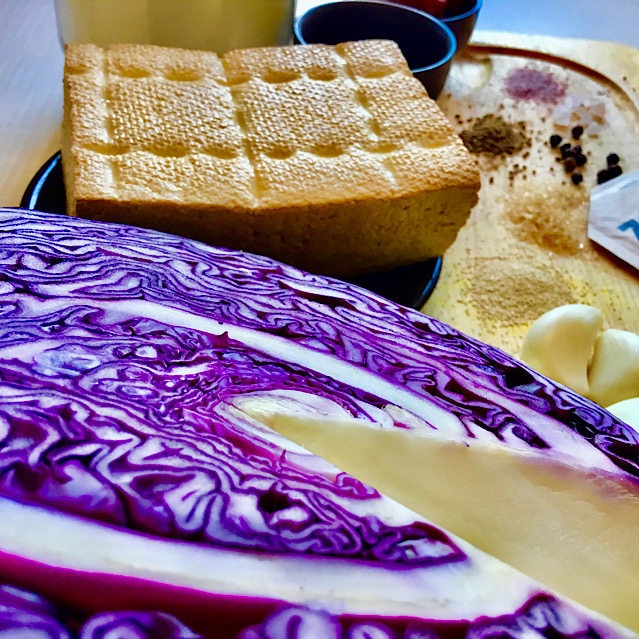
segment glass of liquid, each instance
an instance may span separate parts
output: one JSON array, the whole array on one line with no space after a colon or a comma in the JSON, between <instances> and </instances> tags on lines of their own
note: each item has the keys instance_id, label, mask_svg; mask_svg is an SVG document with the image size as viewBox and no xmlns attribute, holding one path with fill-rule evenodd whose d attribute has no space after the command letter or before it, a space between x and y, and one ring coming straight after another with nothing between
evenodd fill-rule
<instances>
[{"instance_id":1,"label":"glass of liquid","mask_svg":"<svg viewBox=\"0 0 639 639\"><path fill-rule=\"evenodd\" d=\"M221 54L231 49L289 44L292 40L292 26L295 8L295 0L55 0L56 14L60 38L63 44L73 42L89 42L103 46L116 43L154 44L174 47L209 50Z\"/></svg>"}]
</instances>

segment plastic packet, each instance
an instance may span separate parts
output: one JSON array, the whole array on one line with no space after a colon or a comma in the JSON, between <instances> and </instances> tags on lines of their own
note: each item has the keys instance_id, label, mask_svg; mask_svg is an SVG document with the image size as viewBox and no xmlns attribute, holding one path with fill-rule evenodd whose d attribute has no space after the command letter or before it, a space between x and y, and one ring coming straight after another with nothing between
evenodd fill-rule
<instances>
[{"instance_id":1,"label":"plastic packet","mask_svg":"<svg viewBox=\"0 0 639 639\"><path fill-rule=\"evenodd\" d=\"M592 190L590 198L590 208L588 224L588 237L592 240L637 269L639 269L639 170L635 170L597 186Z\"/></svg>"}]
</instances>

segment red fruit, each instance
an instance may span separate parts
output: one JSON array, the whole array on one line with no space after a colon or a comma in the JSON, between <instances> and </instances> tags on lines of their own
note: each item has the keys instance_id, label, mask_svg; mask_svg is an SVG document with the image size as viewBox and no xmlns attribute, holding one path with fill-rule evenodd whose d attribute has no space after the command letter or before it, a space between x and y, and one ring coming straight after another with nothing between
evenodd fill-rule
<instances>
[{"instance_id":1,"label":"red fruit","mask_svg":"<svg viewBox=\"0 0 639 639\"><path fill-rule=\"evenodd\" d=\"M407 6L423 11L438 18L443 17L446 8L447 0L390 0L397 4L401 4Z\"/></svg>"},{"instance_id":2,"label":"red fruit","mask_svg":"<svg viewBox=\"0 0 639 639\"><path fill-rule=\"evenodd\" d=\"M464 0L448 0L446 7L447 16L455 16L460 14L465 3Z\"/></svg>"}]
</instances>

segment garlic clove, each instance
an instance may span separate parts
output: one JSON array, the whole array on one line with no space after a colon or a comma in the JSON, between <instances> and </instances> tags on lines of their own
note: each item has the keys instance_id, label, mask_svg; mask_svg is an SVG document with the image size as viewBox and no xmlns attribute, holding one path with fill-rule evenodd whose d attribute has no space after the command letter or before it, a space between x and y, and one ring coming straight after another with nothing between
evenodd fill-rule
<instances>
[{"instance_id":1,"label":"garlic clove","mask_svg":"<svg viewBox=\"0 0 639 639\"><path fill-rule=\"evenodd\" d=\"M572 304L558 307L547 312L535 321L526 335L522 346L521 359L537 371L565 385L583 395L588 395L588 366L596 338L603 325L603 314L598 308L580 304Z\"/></svg>"},{"instance_id":2,"label":"garlic clove","mask_svg":"<svg viewBox=\"0 0 639 639\"><path fill-rule=\"evenodd\" d=\"M595 401L603 406L609 406L626 399L639 396L639 335L631 332L617 329L608 329L601 334L595 342L593 360L589 371L590 397Z\"/></svg>"},{"instance_id":3,"label":"garlic clove","mask_svg":"<svg viewBox=\"0 0 639 639\"><path fill-rule=\"evenodd\" d=\"M616 403L608 407L607 410L619 419L633 427L639 429L639 397L634 397Z\"/></svg>"}]
</instances>

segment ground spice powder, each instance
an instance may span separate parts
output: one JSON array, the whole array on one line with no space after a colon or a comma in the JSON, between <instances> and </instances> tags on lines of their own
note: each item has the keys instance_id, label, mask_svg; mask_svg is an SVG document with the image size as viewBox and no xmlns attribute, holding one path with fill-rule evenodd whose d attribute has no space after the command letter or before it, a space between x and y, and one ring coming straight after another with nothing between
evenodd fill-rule
<instances>
[{"instance_id":1,"label":"ground spice powder","mask_svg":"<svg viewBox=\"0 0 639 639\"><path fill-rule=\"evenodd\" d=\"M475 258L473 266L475 273L472 287L469 292L473 305L484 320L490 322L498 321L501 325L516 326L533 322L546 311L561 305L578 302L570 286L558 272L541 264L515 262L505 258Z\"/></svg>"},{"instance_id":2,"label":"ground spice powder","mask_svg":"<svg viewBox=\"0 0 639 639\"><path fill-rule=\"evenodd\" d=\"M484 153L494 155L511 155L531 145L531 141L526 132L526 126L524 122L520 122L514 125L504 120L501 116L490 113L476 120L470 128L461 132L461 137L466 147L473 153Z\"/></svg>"},{"instance_id":3,"label":"ground spice powder","mask_svg":"<svg viewBox=\"0 0 639 639\"><path fill-rule=\"evenodd\" d=\"M558 255L579 255L585 258L591 253L590 244L587 235L588 218L587 213L587 196L582 192L569 187L521 194L513 199L511 206L506 209L505 214L508 229L518 240L544 249Z\"/></svg>"},{"instance_id":4,"label":"ground spice powder","mask_svg":"<svg viewBox=\"0 0 639 639\"><path fill-rule=\"evenodd\" d=\"M567 88L567 84L558 82L553 75L547 72L531 68L524 67L512 71L507 78L505 84L507 94L514 99L527 100L531 100L538 103L553 104L557 104L565 96Z\"/></svg>"}]
</instances>

